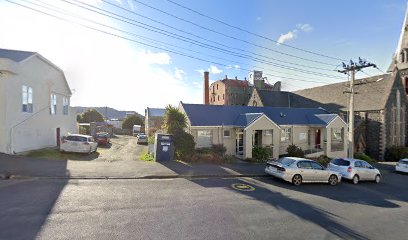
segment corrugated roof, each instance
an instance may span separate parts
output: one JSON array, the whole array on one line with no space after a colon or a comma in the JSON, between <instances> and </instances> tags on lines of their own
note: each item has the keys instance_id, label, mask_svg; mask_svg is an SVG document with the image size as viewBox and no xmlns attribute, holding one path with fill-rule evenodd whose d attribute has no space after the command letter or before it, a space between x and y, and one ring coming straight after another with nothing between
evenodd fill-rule
<instances>
[{"instance_id":1,"label":"corrugated roof","mask_svg":"<svg viewBox=\"0 0 408 240\"><path fill-rule=\"evenodd\" d=\"M148 110L148 114L151 118L152 117L156 116L161 117L165 115L165 109L157 108L147 108Z\"/></svg>"},{"instance_id":2,"label":"corrugated roof","mask_svg":"<svg viewBox=\"0 0 408 240\"><path fill-rule=\"evenodd\" d=\"M22 51L17 50L1 49L0 47L0 58L6 58L15 61L15 62L19 62L37 53L34 52Z\"/></svg>"},{"instance_id":3,"label":"corrugated roof","mask_svg":"<svg viewBox=\"0 0 408 240\"><path fill-rule=\"evenodd\" d=\"M249 87L249 82L244 80L230 79L223 79L225 80L221 80L224 84L228 86L241 87Z\"/></svg>"},{"instance_id":4,"label":"corrugated roof","mask_svg":"<svg viewBox=\"0 0 408 240\"><path fill-rule=\"evenodd\" d=\"M284 91L280 91L262 90L256 89L257 92L262 102L264 107L283 107L306 108L315 108L324 107L325 105L321 103L312 100L293 93Z\"/></svg>"},{"instance_id":5,"label":"corrugated roof","mask_svg":"<svg viewBox=\"0 0 408 240\"><path fill-rule=\"evenodd\" d=\"M395 78L397 77L395 72L357 80L355 82L355 92L357 92L354 99L355 103L354 107L356 112L357 111L379 110L384 109L387 97ZM331 112L338 113L336 112L347 111L348 107L348 94L344 94L344 91L349 91L349 82L340 82L342 83L337 83L313 88L296 91L294 93L307 99L324 104L324 108Z\"/></svg>"},{"instance_id":6,"label":"corrugated roof","mask_svg":"<svg viewBox=\"0 0 408 240\"><path fill-rule=\"evenodd\" d=\"M264 114L274 122L279 125L314 125L327 126L326 122L315 115L320 114L327 114L326 110L315 108L290 108L268 107L235 106L214 105L190 104L181 103L189 119L192 126L247 126L247 124Z\"/></svg>"}]
</instances>

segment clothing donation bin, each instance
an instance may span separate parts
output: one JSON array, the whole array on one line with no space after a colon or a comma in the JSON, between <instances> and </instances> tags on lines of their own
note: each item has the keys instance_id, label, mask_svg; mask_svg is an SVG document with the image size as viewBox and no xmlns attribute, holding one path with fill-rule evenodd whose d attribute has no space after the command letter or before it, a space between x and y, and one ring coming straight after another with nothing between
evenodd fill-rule
<instances>
[{"instance_id":1,"label":"clothing donation bin","mask_svg":"<svg viewBox=\"0 0 408 240\"><path fill-rule=\"evenodd\" d=\"M172 161L174 157L174 148L173 135L169 134L164 134L156 133L155 139L154 150L154 157L155 161L159 162L168 161Z\"/></svg>"}]
</instances>

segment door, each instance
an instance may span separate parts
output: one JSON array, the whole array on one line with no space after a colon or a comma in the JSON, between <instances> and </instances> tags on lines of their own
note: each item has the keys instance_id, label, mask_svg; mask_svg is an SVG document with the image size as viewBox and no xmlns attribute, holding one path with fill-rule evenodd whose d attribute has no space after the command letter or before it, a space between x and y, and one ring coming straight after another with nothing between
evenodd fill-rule
<instances>
[{"instance_id":1,"label":"door","mask_svg":"<svg viewBox=\"0 0 408 240\"><path fill-rule=\"evenodd\" d=\"M298 169L299 167L300 174L302 177L303 181L307 182L314 181L314 171L311 166L310 161L300 161L297 163Z\"/></svg>"},{"instance_id":2,"label":"door","mask_svg":"<svg viewBox=\"0 0 408 240\"><path fill-rule=\"evenodd\" d=\"M328 174L330 173L324 169L320 164L313 162L311 162L311 165L314 171L314 180L317 181L327 181L329 177Z\"/></svg>"},{"instance_id":3,"label":"door","mask_svg":"<svg viewBox=\"0 0 408 240\"><path fill-rule=\"evenodd\" d=\"M315 134L315 147L316 149L320 149L321 147L321 131L320 129L316 129Z\"/></svg>"},{"instance_id":4,"label":"door","mask_svg":"<svg viewBox=\"0 0 408 240\"><path fill-rule=\"evenodd\" d=\"M361 163L364 169L366 177L366 179L370 180L374 180L377 174L374 168L369 164L367 162L361 161Z\"/></svg>"},{"instance_id":5,"label":"door","mask_svg":"<svg viewBox=\"0 0 408 240\"><path fill-rule=\"evenodd\" d=\"M242 157L243 155L243 133L241 132L239 133L237 133L236 146L236 154L238 157Z\"/></svg>"},{"instance_id":6,"label":"door","mask_svg":"<svg viewBox=\"0 0 408 240\"><path fill-rule=\"evenodd\" d=\"M58 147L60 147L61 142L60 129L61 128L56 128L56 139L57 141L56 142Z\"/></svg>"},{"instance_id":7,"label":"door","mask_svg":"<svg viewBox=\"0 0 408 240\"><path fill-rule=\"evenodd\" d=\"M354 163L355 169L361 181L362 180L366 180L368 176L366 175L368 175L366 170L363 165L361 161L357 161Z\"/></svg>"}]
</instances>

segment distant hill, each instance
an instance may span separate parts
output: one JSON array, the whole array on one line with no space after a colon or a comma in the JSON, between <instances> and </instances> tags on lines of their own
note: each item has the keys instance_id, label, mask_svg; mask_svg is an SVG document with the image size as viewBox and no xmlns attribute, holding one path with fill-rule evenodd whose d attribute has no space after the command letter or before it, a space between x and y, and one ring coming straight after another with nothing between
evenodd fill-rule
<instances>
[{"instance_id":1,"label":"distant hill","mask_svg":"<svg viewBox=\"0 0 408 240\"><path fill-rule=\"evenodd\" d=\"M76 109L77 114L81 114L87 110L89 108L94 108L106 118L109 119L123 119L125 118L127 114L135 114L144 119L144 116L134 111L125 111L117 110L113 108L107 107L85 107L77 106Z\"/></svg>"}]
</instances>

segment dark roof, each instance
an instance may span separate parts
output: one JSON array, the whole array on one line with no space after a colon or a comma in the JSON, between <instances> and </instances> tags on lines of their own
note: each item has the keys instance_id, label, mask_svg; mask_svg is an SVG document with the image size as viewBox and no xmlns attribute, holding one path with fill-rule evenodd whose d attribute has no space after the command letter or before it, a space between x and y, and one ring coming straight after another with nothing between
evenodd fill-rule
<instances>
[{"instance_id":1,"label":"dark roof","mask_svg":"<svg viewBox=\"0 0 408 240\"><path fill-rule=\"evenodd\" d=\"M293 93L292 92L280 91L262 90L256 89L257 92L262 102L264 107L283 107L306 108L320 108L318 107L324 108L325 105L321 103L312 100Z\"/></svg>"},{"instance_id":2,"label":"dark roof","mask_svg":"<svg viewBox=\"0 0 408 240\"><path fill-rule=\"evenodd\" d=\"M358 94L355 95L355 106L354 104L355 111L379 110L384 109L386 101L392 85L396 77L396 72L355 80L355 90ZM348 110L348 94L342 93L349 90L349 82L338 83L313 88L296 91L294 93L306 99L324 104L323 108L335 113Z\"/></svg>"},{"instance_id":3,"label":"dark roof","mask_svg":"<svg viewBox=\"0 0 408 240\"><path fill-rule=\"evenodd\" d=\"M19 62L37 53L33 52L15 50L1 49L0 47L0 58L6 58L12 60L16 62Z\"/></svg>"},{"instance_id":4,"label":"dark roof","mask_svg":"<svg viewBox=\"0 0 408 240\"><path fill-rule=\"evenodd\" d=\"M264 114L274 122L279 125L313 125L326 126L328 122L322 120L322 116L316 116L326 114L331 115L326 110L315 108L287 108L265 107L237 106L212 105L194 104L190 104L180 103L186 113L189 120L192 126L238 126L243 127L247 126L262 115Z\"/></svg>"},{"instance_id":5,"label":"dark roof","mask_svg":"<svg viewBox=\"0 0 408 240\"><path fill-rule=\"evenodd\" d=\"M157 116L160 117L164 116L165 112L165 109L157 108L147 108L148 110L148 116L151 117Z\"/></svg>"}]
</instances>

